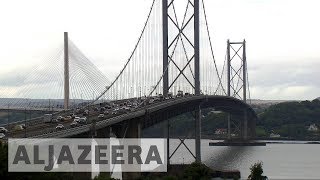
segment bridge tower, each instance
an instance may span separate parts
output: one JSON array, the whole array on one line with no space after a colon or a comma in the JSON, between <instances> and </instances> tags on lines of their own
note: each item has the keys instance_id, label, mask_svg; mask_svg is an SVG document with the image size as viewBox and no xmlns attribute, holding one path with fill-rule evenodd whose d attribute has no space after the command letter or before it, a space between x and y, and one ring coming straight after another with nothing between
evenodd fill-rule
<instances>
[{"instance_id":1,"label":"bridge tower","mask_svg":"<svg viewBox=\"0 0 320 180\"><path fill-rule=\"evenodd\" d=\"M174 4L174 0L162 0L162 13L163 53L163 94L166 98L169 92L173 85L180 75L184 76L194 91L195 95L200 95L200 60L199 37L199 8L200 0L187 1L193 9L193 15L187 20L185 24L182 23L180 27L175 14L169 14L168 11L171 7L175 12ZM187 59L188 63L182 68L179 68L172 58L169 54L169 50L176 41L180 41L176 39L181 38L181 42L183 36L186 40L186 41L190 43L192 47L193 55L190 59ZM201 110L199 105L194 114L195 120L195 143L196 161L201 162L200 144L201 136ZM169 85L169 61L172 61L171 65L175 65L180 72L177 77L172 79ZM173 22L173 27L177 29L178 33L173 40L168 40L168 21ZM194 74L193 79L189 80L185 74L187 67L192 60L194 61ZM167 163L170 164L169 139L169 131L170 125L168 119L168 124L167 129L168 133L167 136ZM193 34L189 35L185 32L185 28L190 22L194 22ZM190 41L190 39L193 39L193 42ZM172 31L171 33L176 33ZM188 7L186 11L188 11Z\"/></svg>"},{"instance_id":2,"label":"bridge tower","mask_svg":"<svg viewBox=\"0 0 320 180\"><path fill-rule=\"evenodd\" d=\"M245 103L247 99L246 93L247 83L247 72L246 51L246 41L244 40L241 42L230 42L228 39L227 44L227 95L242 99ZM231 83L236 80L238 80L238 82L236 83ZM242 96L239 94L242 90ZM240 56L239 52L241 52L242 49L242 53ZM239 82L243 83L239 85Z\"/></svg>"},{"instance_id":3,"label":"bridge tower","mask_svg":"<svg viewBox=\"0 0 320 180\"><path fill-rule=\"evenodd\" d=\"M227 44L227 95L242 99L245 103L247 100L247 70L246 49L246 41L244 40L241 42L231 42L228 39ZM248 129L247 109L243 109L243 121L239 121L239 126L238 128L240 132L239 133L242 139L246 140L248 137L247 127ZM228 118L228 139L231 139L231 116L229 113ZM232 124L236 124L235 122Z\"/></svg>"},{"instance_id":4,"label":"bridge tower","mask_svg":"<svg viewBox=\"0 0 320 180\"><path fill-rule=\"evenodd\" d=\"M69 87L69 62L68 45L68 32L64 32L64 108L65 110L68 109L69 105L69 92L70 94Z\"/></svg>"}]
</instances>

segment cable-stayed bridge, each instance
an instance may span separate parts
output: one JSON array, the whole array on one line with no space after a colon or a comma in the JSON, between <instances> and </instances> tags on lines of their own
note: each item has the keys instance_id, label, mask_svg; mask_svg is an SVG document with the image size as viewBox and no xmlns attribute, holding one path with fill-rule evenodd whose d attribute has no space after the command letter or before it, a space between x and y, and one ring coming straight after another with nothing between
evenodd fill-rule
<instances>
[{"instance_id":1,"label":"cable-stayed bridge","mask_svg":"<svg viewBox=\"0 0 320 180\"><path fill-rule=\"evenodd\" d=\"M235 131L239 138L246 140L254 136L256 115L252 108L247 104L247 95L250 99L246 60L246 41L234 42L227 41L226 54L223 67L219 71L214 54L212 38L209 29L205 6L205 2L200 0L186 0L183 13L178 15L176 0L153 0L142 30L134 47L119 73L115 78L106 77L81 51L68 37L68 33L64 33L64 43L58 53L49 58L29 72L27 76L17 76L16 88L12 89L9 82L5 89L7 93L0 105L2 110L38 111L45 110L51 112L55 118L62 116L66 117L74 113L77 117L85 111L87 123L73 127L67 122L61 122L65 128L57 130L55 123L44 123L44 117L34 118L18 122L5 124L9 130L8 137L109 137L111 132L118 137L140 137L141 129L149 127L162 121L167 121L167 130L166 135L169 143L170 136L168 119L183 113L192 113L195 120L195 154L191 153L197 161L201 161L200 149L201 129L201 109L210 107L217 111L224 111L229 113L228 124L228 137ZM13 126L24 123L26 127L24 131L15 131ZM168 158L175 154L168 151Z\"/></svg>"}]
</instances>

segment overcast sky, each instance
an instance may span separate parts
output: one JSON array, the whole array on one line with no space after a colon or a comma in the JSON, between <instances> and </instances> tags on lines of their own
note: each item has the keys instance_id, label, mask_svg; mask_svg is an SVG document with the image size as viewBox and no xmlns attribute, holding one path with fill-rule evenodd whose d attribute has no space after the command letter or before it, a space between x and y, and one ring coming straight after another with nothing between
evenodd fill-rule
<instances>
[{"instance_id":1,"label":"overcast sky","mask_svg":"<svg viewBox=\"0 0 320 180\"><path fill-rule=\"evenodd\" d=\"M224 59L227 39L235 41L247 40L247 57L252 98L261 99L313 99L320 96L320 82L319 78L320 68L320 26L319 22L320 14L320 0L204 0L207 12L211 35L213 39L214 51L219 66L222 66ZM68 31L70 38L92 61L95 65L111 79L115 76L129 56L137 40L150 7L152 0L58 0L51 1L39 0L11 0L9 1L0 1L0 98L1 96L1 79L12 77L8 74L21 69L32 71L32 66L43 59L55 53L61 49L64 31Z\"/></svg>"}]
</instances>

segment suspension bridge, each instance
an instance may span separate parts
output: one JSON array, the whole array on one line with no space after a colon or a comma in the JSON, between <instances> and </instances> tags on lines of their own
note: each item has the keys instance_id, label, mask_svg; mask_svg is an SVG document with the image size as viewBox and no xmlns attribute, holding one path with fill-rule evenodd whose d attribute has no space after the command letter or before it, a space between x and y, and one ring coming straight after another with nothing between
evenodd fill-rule
<instances>
[{"instance_id":1,"label":"suspension bridge","mask_svg":"<svg viewBox=\"0 0 320 180\"><path fill-rule=\"evenodd\" d=\"M255 123L257 116L247 101L250 97L246 55L246 44L245 40L238 42L227 41L226 52L223 66L219 72L213 49L204 0L185 0L184 14L178 14L175 0L153 0L140 35L129 57L116 77L111 80L92 63L68 36L68 32L64 33L63 44L56 54L45 60L25 76L17 74L17 86L13 91L8 84L6 96L2 98L0 109L10 111L18 110L22 112L45 111L52 113L53 117L81 116L86 111L87 124L72 126L69 121L59 122L64 125L64 129L56 129L56 123L45 123L43 116L20 121L3 124L9 130L8 137L54 138L67 137L110 137L111 133L120 138L141 138L141 130L163 121L167 122L166 130L167 146L170 146L170 118L185 113L192 113L195 120L195 155L182 141L178 147L183 143L196 160L201 162L201 108L212 108L216 111L223 111L228 113L228 137L231 138L232 132L236 132L238 138L246 140L255 137ZM14 126L24 123L25 127L23 131L15 131ZM168 163L175 152L167 152Z\"/></svg>"}]
</instances>

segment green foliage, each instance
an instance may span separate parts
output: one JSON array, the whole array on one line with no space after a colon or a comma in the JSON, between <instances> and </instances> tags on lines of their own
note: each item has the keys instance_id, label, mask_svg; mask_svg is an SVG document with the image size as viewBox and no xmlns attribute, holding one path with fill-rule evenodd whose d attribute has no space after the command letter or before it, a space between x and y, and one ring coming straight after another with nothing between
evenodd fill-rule
<instances>
[{"instance_id":1,"label":"green foliage","mask_svg":"<svg viewBox=\"0 0 320 180\"><path fill-rule=\"evenodd\" d=\"M4 144L0 142L0 177L6 177L8 173L7 174L8 170L8 164L7 166L8 160L8 148L7 144Z\"/></svg>"},{"instance_id":2,"label":"green foliage","mask_svg":"<svg viewBox=\"0 0 320 180\"><path fill-rule=\"evenodd\" d=\"M195 163L195 162L193 163L185 169L183 176L183 179L193 180L197 180L201 179L202 180L211 179L211 175L212 171L210 168L205 165L201 163Z\"/></svg>"},{"instance_id":3,"label":"green foliage","mask_svg":"<svg viewBox=\"0 0 320 180\"><path fill-rule=\"evenodd\" d=\"M314 124L320 125L320 100L317 99L312 101L290 102L285 102L273 105L267 108L261 108L257 105L253 106L259 117L256 123L256 133L257 137L268 138L271 132L279 134L283 137L305 140L320 140L320 132L316 133L311 133L307 131L307 126ZM227 128L227 113L211 113L212 108L202 109L202 113L205 115L202 119L202 135L212 137L217 128ZM188 113L175 117L170 120L171 127L170 132L171 137L182 137L187 136L191 139L193 134L194 120L191 113ZM161 137L165 134L163 130L166 125L166 121L144 130L144 137ZM233 115L232 119L237 119L241 118Z\"/></svg>"},{"instance_id":4,"label":"green foliage","mask_svg":"<svg viewBox=\"0 0 320 180\"><path fill-rule=\"evenodd\" d=\"M271 106L262 113L259 114L259 120L257 123L257 127L264 127L269 134L273 130L274 132L279 134L283 137L287 137L296 138L300 139L305 138L311 135L307 130L306 127L314 123L320 125L320 101L316 99L312 101L290 102L286 102L277 104ZM258 129L258 132L261 133L261 129Z\"/></svg>"},{"instance_id":5,"label":"green foliage","mask_svg":"<svg viewBox=\"0 0 320 180\"><path fill-rule=\"evenodd\" d=\"M266 137L267 135L267 133L264 127L262 126L257 126L256 129L256 136L259 137Z\"/></svg>"},{"instance_id":6,"label":"green foliage","mask_svg":"<svg viewBox=\"0 0 320 180\"><path fill-rule=\"evenodd\" d=\"M175 117L170 119L170 135L173 137L179 137L189 135L191 138L194 133L194 124L195 122L193 117L191 113L187 113ZM211 109L205 109L201 111L206 115L206 116L202 118L202 128L201 126L202 131L202 135L213 135L215 131L215 129L220 128L227 128L227 117L226 113L209 113ZM166 125L166 121L165 123L164 121L149 128L144 130L144 137L162 137L164 133L164 128Z\"/></svg>"},{"instance_id":7,"label":"green foliage","mask_svg":"<svg viewBox=\"0 0 320 180\"><path fill-rule=\"evenodd\" d=\"M250 167L251 174L248 176L248 180L264 180L267 178L264 176L262 176L263 172L262 166L262 162L257 162L259 163L256 163Z\"/></svg>"},{"instance_id":8,"label":"green foliage","mask_svg":"<svg viewBox=\"0 0 320 180\"><path fill-rule=\"evenodd\" d=\"M318 100L313 100L312 102L308 101L296 102L286 102L278 104L271 106L259 116L260 120L257 124L262 125L262 123L265 127L269 128L277 126L280 126L284 124L295 124L310 125L310 123L319 123L320 119L318 118L320 115L320 101Z\"/></svg>"}]
</instances>

